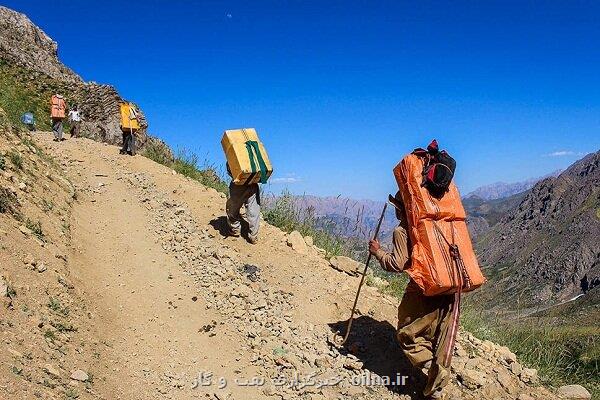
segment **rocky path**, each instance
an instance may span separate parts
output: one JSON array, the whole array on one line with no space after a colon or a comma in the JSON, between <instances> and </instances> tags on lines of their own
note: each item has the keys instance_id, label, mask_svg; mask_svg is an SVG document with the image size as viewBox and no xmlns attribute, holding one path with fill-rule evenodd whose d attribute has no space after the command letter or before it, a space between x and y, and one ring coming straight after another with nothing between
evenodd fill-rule
<instances>
[{"instance_id":1,"label":"rocky path","mask_svg":"<svg viewBox=\"0 0 600 400\"><path fill-rule=\"evenodd\" d=\"M242 239L222 237L224 196L145 158L119 156L117 148L82 139L54 143L46 133L38 140L59 160L78 193L71 218L73 279L84 291L93 315L89 323L105 345L94 368L93 394L105 399L194 398L233 399L353 399L419 399L424 376L407 365L394 340L397 301L379 294L375 288L367 287L360 303L360 315L348 348L338 348L331 343L332 332L343 327L358 280L331 268L314 246L288 247L288 236L278 229L264 224L259 245L251 246ZM536 386L536 372L522 367L510 351L463 333L457 347L454 365L456 376L448 392L456 399L509 399L554 398L550 392Z\"/></svg>"}]
</instances>

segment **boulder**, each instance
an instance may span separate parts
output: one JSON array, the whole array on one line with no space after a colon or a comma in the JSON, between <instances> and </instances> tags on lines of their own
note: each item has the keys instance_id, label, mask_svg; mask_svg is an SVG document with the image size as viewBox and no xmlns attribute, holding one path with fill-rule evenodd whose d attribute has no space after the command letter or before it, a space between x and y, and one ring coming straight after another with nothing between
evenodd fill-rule
<instances>
[{"instance_id":1,"label":"boulder","mask_svg":"<svg viewBox=\"0 0 600 400\"><path fill-rule=\"evenodd\" d=\"M344 272L350 275L355 276L359 274L361 270L362 265L356 261L348 257L344 256L335 256L330 259L330 266L339 271Z\"/></svg>"},{"instance_id":2,"label":"boulder","mask_svg":"<svg viewBox=\"0 0 600 400\"><path fill-rule=\"evenodd\" d=\"M287 238L287 245L297 252L301 254L307 254L308 248L304 239L302 235L297 231L292 231Z\"/></svg>"},{"instance_id":3,"label":"boulder","mask_svg":"<svg viewBox=\"0 0 600 400\"><path fill-rule=\"evenodd\" d=\"M557 391L558 395L565 399L580 400L587 400L591 399L591 394L587 389L582 386L578 385L567 385L560 387Z\"/></svg>"}]
</instances>

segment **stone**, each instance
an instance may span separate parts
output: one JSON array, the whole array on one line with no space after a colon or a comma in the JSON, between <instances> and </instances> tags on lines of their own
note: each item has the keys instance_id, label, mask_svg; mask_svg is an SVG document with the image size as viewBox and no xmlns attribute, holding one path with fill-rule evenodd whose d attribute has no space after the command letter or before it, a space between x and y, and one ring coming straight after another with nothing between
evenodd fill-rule
<instances>
[{"instance_id":1,"label":"stone","mask_svg":"<svg viewBox=\"0 0 600 400\"><path fill-rule=\"evenodd\" d=\"M337 270L354 276L358 275L360 270L361 264L350 258L345 256L335 256L330 259L330 264L333 268Z\"/></svg>"},{"instance_id":2,"label":"stone","mask_svg":"<svg viewBox=\"0 0 600 400\"><path fill-rule=\"evenodd\" d=\"M510 351L511 350L504 346L501 346L499 349L500 356L498 357L500 358L506 362L507 364L511 364L517 361L517 358L515 354Z\"/></svg>"},{"instance_id":3,"label":"stone","mask_svg":"<svg viewBox=\"0 0 600 400\"><path fill-rule=\"evenodd\" d=\"M70 378L74 380L82 382L86 382L89 378L88 374L85 371L81 370L76 370L71 374Z\"/></svg>"},{"instance_id":4,"label":"stone","mask_svg":"<svg viewBox=\"0 0 600 400\"><path fill-rule=\"evenodd\" d=\"M521 374L522 370L522 366L517 362L510 364L510 366L511 372L516 375L518 376Z\"/></svg>"},{"instance_id":5,"label":"stone","mask_svg":"<svg viewBox=\"0 0 600 400\"><path fill-rule=\"evenodd\" d=\"M59 369L55 367L51 364L45 364L44 368L45 372L54 377L59 378L60 378L61 374Z\"/></svg>"},{"instance_id":6,"label":"stone","mask_svg":"<svg viewBox=\"0 0 600 400\"><path fill-rule=\"evenodd\" d=\"M520 376L521 380L526 383L536 383L538 379L538 373L536 369L528 368L523 368L521 373Z\"/></svg>"},{"instance_id":7,"label":"stone","mask_svg":"<svg viewBox=\"0 0 600 400\"><path fill-rule=\"evenodd\" d=\"M23 356L23 354L13 349L9 348L8 351L12 356L18 358L22 358Z\"/></svg>"},{"instance_id":8,"label":"stone","mask_svg":"<svg viewBox=\"0 0 600 400\"><path fill-rule=\"evenodd\" d=\"M558 395L565 399L574 400L587 400L591 399L591 393L587 389L580 385L567 385L565 386L559 387L557 391Z\"/></svg>"},{"instance_id":9,"label":"stone","mask_svg":"<svg viewBox=\"0 0 600 400\"><path fill-rule=\"evenodd\" d=\"M23 258L23 262L26 266L27 265L35 266L36 264L35 258L30 254L28 254Z\"/></svg>"},{"instance_id":10,"label":"stone","mask_svg":"<svg viewBox=\"0 0 600 400\"><path fill-rule=\"evenodd\" d=\"M486 384L486 374L480 370L466 369L459 374L459 378L466 388L473 390L483 386Z\"/></svg>"},{"instance_id":11,"label":"stone","mask_svg":"<svg viewBox=\"0 0 600 400\"><path fill-rule=\"evenodd\" d=\"M183 214L185 212L185 208L181 207L177 207L175 210L175 214L178 215Z\"/></svg>"},{"instance_id":12,"label":"stone","mask_svg":"<svg viewBox=\"0 0 600 400\"><path fill-rule=\"evenodd\" d=\"M7 297L8 295L9 287L7 282L4 277L0 276L0 297Z\"/></svg>"},{"instance_id":13,"label":"stone","mask_svg":"<svg viewBox=\"0 0 600 400\"><path fill-rule=\"evenodd\" d=\"M22 225L21 226L20 224L19 229L24 235L28 235L32 233L31 232L26 226Z\"/></svg>"},{"instance_id":14,"label":"stone","mask_svg":"<svg viewBox=\"0 0 600 400\"><path fill-rule=\"evenodd\" d=\"M20 190L25 191L26 191L27 187L27 186L24 182L20 182L18 186Z\"/></svg>"},{"instance_id":15,"label":"stone","mask_svg":"<svg viewBox=\"0 0 600 400\"><path fill-rule=\"evenodd\" d=\"M345 369L354 370L359 370L363 368L363 363L357 359L348 358L343 362L343 366Z\"/></svg>"},{"instance_id":16,"label":"stone","mask_svg":"<svg viewBox=\"0 0 600 400\"><path fill-rule=\"evenodd\" d=\"M292 231L287 238L287 245L297 252L301 254L306 254L308 251L308 249L305 241L301 234L297 231Z\"/></svg>"},{"instance_id":17,"label":"stone","mask_svg":"<svg viewBox=\"0 0 600 400\"><path fill-rule=\"evenodd\" d=\"M39 262L35 267L36 270L40 273L44 272L48 269L47 268L43 262Z\"/></svg>"},{"instance_id":18,"label":"stone","mask_svg":"<svg viewBox=\"0 0 600 400\"><path fill-rule=\"evenodd\" d=\"M389 286L389 282L386 280L382 278L375 276L373 276L369 278L370 287L371 286L378 287L380 288Z\"/></svg>"},{"instance_id":19,"label":"stone","mask_svg":"<svg viewBox=\"0 0 600 400\"><path fill-rule=\"evenodd\" d=\"M517 386L513 383L513 380L510 375L506 370L501 370L498 374L497 378L502 387L510 394L514 394L517 390Z\"/></svg>"}]
</instances>

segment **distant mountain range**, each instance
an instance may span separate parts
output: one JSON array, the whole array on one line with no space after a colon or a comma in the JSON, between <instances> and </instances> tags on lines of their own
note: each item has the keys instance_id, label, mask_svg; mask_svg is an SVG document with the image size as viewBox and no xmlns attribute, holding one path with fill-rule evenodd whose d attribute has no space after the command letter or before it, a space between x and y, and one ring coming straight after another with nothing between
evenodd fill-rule
<instances>
[{"instance_id":1,"label":"distant mountain range","mask_svg":"<svg viewBox=\"0 0 600 400\"><path fill-rule=\"evenodd\" d=\"M525 191L533 187L536 183L545 178L558 176L563 170L559 169L549 174L536 178L531 178L523 181L511 183L497 182L479 187L466 195L465 198L477 197L483 200L494 200L508 197Z\"/></svg>"}]
</instances>

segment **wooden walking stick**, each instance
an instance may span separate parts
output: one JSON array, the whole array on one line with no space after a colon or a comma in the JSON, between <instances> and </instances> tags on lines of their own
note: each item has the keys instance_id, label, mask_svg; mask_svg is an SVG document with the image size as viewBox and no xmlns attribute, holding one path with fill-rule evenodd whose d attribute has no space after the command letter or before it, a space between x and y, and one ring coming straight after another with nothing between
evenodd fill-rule
<instances>
[{"instance_id":1,"label":"wooden walking stick","mask_svg":"<svg viewBox=\"0 0 600 400\"><path fill-rule=\"evenodd\" d=\"M351 315L349 319L347 329L345 335L341 341L336 340L339 345L343 345L347 340L351 331L353 320L354 315L361 290L367 271L372 255L373 254L369 253L361 278L356 295L352 309ZM385 203L374 234L373 240L377 240L381 225L384 218L385 212L387 208L387 202Z\"/></svg>"}]
</instances>

